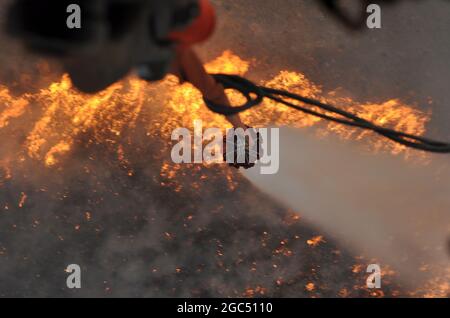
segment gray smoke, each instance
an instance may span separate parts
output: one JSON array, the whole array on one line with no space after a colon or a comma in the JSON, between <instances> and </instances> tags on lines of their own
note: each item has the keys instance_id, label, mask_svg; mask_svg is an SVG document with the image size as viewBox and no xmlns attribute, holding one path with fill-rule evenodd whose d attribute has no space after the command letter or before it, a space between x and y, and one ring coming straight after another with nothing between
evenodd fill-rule
<instances>
[{"instance_id":1,"label":"gray smoke","mask_svg":"<svg viewBox=\"0 0 450 318\"><path fill-rule=\"evenodd\" d=\"M415 288L424 284L421 269L425 264L433 268L434 276L443 276L450 267L450 261L447 246L450 235L450 159L444 155L430 156L430 163L424 164L407 162L404 157L387 154L372 154L355 143L330 136L325 139L314 136L313 131L289 129L284 128L280 134L280 172L275 175L264 175L259 173L257 169L247 171L243 174L262 190L280 202L297 211L309 221L342 243L353 248L356 253L363 253L370 258L378 259L382 264L394 266L405 284ZM421 154L414 152L413 157Z\"/></svg>"},{"instance_id":2,"label":"gray smoke","mask_svg":"<svg viewBox=\"0 0 450 318\"><path fill-rule=\"evenodd\" d=\"M131 178L116 159L116 154L101 145L88 144L89 132L82 136L61 168L48 170L39 163L28 162L13 168L13 178L0 185L0 296L214 296L242 296L247 288L255 289L255 296L305 297L363 296L370 295L364 288L366 274L352 271L352 265L369 262L346 250L355 246L350 242L336 243L330 236L342 237L330 230L330 235L318 224L318 229L303 219L293 221L290 212L242 177L236 190L230 192L221 168L203 168L178 180L184 189L181 193L161 186L160 170L162 160L169 155L159 156L161 143L166 143L170 136L147 137L143 128L123 137L123 143L133 141L128 150L135 173ZM442 137L449 134L447 99L450 80L448 22L450 6L443 1L426 1L402 5L384 13L384 28L378 32L368 32L358 35L347 33L321 12L313 1L260 1L256 7L254 0L217 0L219 23L217 34L200 51L206 60L216 57L226 49L231 49L243 58L254 59L250 76L254 79L269 78L284 69L304 72L313 81L324 85L324 91L340 87L360 101L383 101L394 97L421 102L433 98L433 125L430 134ZM15 42L3 37L0 52L0 81L18 94L46 87L48 83L40 83L40 60L25 53ZM26 125L40 115L39 105L34 105L30 116L12 122L7 130L1 132L1 156L15 156L31 126ZM65 269L71 263L82 265L82 290L72 291L65 287ZM405 295L403 286L392 281L382 289L386 295ZM315 247L308 246L306 240L321 234L326 241ZM207 176L200 193L191 188L193 182L199 182L203 174ZM19 207L22 192L28 194L23 206ZM320 211L319 215L332 214L337 209L333 206L328 212ZM315 283L314 291L304 289L307 283ZM157 105L148 105L147 112L158 109ZM7 1L0 1L0 15ZM430 242L441 242L440 238L430 237ZM52 67L50 73L56 74L58 70ZM312 152L315 146L305 144ZM371 172L377 175L379 166Z\"/></svg>"}]
</instances>

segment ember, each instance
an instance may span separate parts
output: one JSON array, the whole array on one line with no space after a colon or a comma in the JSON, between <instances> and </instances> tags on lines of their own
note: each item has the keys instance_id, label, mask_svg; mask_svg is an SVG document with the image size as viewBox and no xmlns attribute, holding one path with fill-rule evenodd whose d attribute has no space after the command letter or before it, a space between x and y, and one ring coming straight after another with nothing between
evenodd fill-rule
<instances>
[{"instance_id":1,"label":"ember","mask_svg":"<svg viewBox=\"0 0 450 318\"><path fill-rule=\"evenodd\" d=\"M102 237L106 224L100 223L105 217L95 209L109 200L121 209L134 214L131 223L146 220L156 229L154 237L149 239L171 247L181 244L185 250L197 248L195 240L180 242L176 229L159 228L160 219L156 215L142 216L121 201L113 199L122 196L128 185L121 176L113 176L111 184L102 184L98 163L108 168L120 166L126 179L131 183L149 173L147 167L135 166L136 157L145 157L145 162L159 173L148 180L165 190L161 206L174 204L183 214L178 217L183 231L190 231L192 237L201 236L211 231L205 218L195 214L211 191L211 185L217 186L231 203L218 202L210 208L210 218L226 215L225 226L229 229L240 228L235 223L237 218L230 206L239 207L242 203L236 201L234 195L250 185L242 176L224 166L178 165L170 160L171 134L176 127L191 127L194 120L201 120L206 127L229 127L224 118L207 110L199 93L188 83L180 85L175 77L169 76L159 83L149 84L132 76L95 95L86 95L74 90L70 80L67 75L38 91L15 96L6 86L0 86L0 135L6 149L14 149L0 153L0 187L5 187L5 183L30 178L27 166L41 167L46 176L54 176L56 184L64 184L67 178L82 174L92 176L87 187L92 192L78 216L55 217L59 222L72 220L71 231L79 234L89 231L93 237ZM230 291L221 285L217 287L218 294L251 297L259 297L273 294L303 277L304 268L292 274L281 265L287 261L294 268L303 247L317 254L326 241L320 234L297 232L302 220L296 212L290 211L282 219L283 229L291 229L288 235L271 232L269 228L261 225L254 230L255 237L226 235L221 239L232 241L237 247L232 250L222 247L222 243L212 240L214 246L211 258L217 261L217 267L224 276L245 271L258 278L242 282L241 288ZM338 105L378 123L414 134L424 135L431 114L395 99L379 103L359 102L342 95L338 91L326 92L299 72L283 70L272 79L261 81L266 86L281 88ZM412 156L411 151L392 142L387 142L372 134L334 124L328 124L318 119L266 101L262 106L243 114L243 120L256 127L275 126L292 126L297 128L318 127L319 139L331 133L345 139L364 141L368 153L385 152L411 160L425 160L425 156ZM65 187L51 187L41 183L37 188L46 191L20 189L12 201L3 203L4 211L10 211L12 206L25 209L33 205L39 194L45 195L57 201L71 203L85 198L73 194ZM252 64L227 50L218 58L207 64L208 71L246 75ZM201 262L189 268L189 262L179 259L173 268L154 262L145 269L154 276L175 274L180 281L185 275L211 270ZM240 246L245 246L248 252L257 247L265 251L264 260L269 259L269 264L241 252ZM359 287L347 286L334 294L345 297L360 293L370 294ZM320 291L323 285L304 280L300 288L310 293ZM88 152L94 146L113 156L114 160L103 160L100 152ZM232 103L241 103L243 97L234 92L228 92ZM50 231L60 243L69 240L68 235ZM364 282L350 266L348 276L355 275L355 282L363 287ZM258 283L259 277L266 277L266 272L274 277L270 282ZM175 195L183 200L182 206L177 206L171 198ZM340 251L329 255L338 262L342 257ZM81 166L70 166L79 156L83 158ZM145 148L148 142L159 144L150 151ZM133 194L129 194L132 201L147 202ZM133 234L127 235L116 236L134 242ZM18 231L19 225L8 224L12 231ZM9 253L0 246L1 255ZM440 285L439 292L447 286ZM107 287L108 292L115 291Z\"/></svg>"}]
</instances>

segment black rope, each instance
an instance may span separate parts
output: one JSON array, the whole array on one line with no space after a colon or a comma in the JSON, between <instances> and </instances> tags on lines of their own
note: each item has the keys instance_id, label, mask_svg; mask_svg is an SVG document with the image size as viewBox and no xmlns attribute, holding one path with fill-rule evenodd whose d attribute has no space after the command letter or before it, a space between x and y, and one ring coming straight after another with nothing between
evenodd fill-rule
<instances>
[{"instance_id":1,"label":"black rope","mask_svg":"<svg viewBox=\"0 0 450 318\"><path fill-rule=\"evenodd\" d=\"M333 106L316 100L298 95L287 91L275 89L257 85L246 79L236 75L214 74L213 77L227 89L233 89L239 91L247 100L245 104L235 107L224 106L205 99L205 102L209 109L217 113L228 116L243 112L261 104L264 98L268 98L274 101L310 115L341 124L349 126L373 131L391 140L407 147L429 152L440 153L450 153L450 144L394 130L377 125L356 115ZM314 106L329 113L335 114L336 116L326 114L304 106L294 104L285 99L295 100L304 104Z\"/></svg>"}]
</instances>

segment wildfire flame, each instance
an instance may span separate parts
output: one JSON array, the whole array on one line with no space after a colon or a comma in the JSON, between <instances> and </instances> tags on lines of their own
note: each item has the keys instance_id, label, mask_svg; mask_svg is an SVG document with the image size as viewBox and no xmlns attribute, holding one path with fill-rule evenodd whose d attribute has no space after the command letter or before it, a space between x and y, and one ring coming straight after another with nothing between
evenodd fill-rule
<instances>
[{"instance_id":1,"label":"wildfire flame","mask_svg":"<svg viewBox=\"0 0 450 318\"><path fill-rule=\"evenodd\" d=\"M139 116L143 115L143 108L154 103L161 91L170 92L169 98L164 101L160 112L152 112L152 118L148 118L149 126L149 135L167 138L175 127L191 127L193 120L200 119L211 127L224 127L229 126L223 117L212 113L205 108L200 93L188 83L179 86L174 76L169 76L159 84L150 84L134 77L128 78L93 96L80 93L73 88L68 76L64 75L60 81L53 83L37 92L15 96L4 86L0 86L0 131L15 123L13 122L32 110L31 105L40 105L43 114L31 125L32 129L28 134L24 146L27 155L31 158L43 161L47 167L56 165L63 156L71 151L74 142L80 134L89 131L93 133L93 142L115 144L124 131L133 129ZM267 86L291 91L305 96L340 105L345 105L347 109L368 120L412 134L425 134L425 127L430 117L430 113L425 113L396 99L390 100L380 104L366 103L361 104L347 97L338 97L336 91L324 94L320 87L309 80L301 73L289 71L281 71L275 78L261 83ZM242 116L244 121L254 126L277 125L282 126L307 127L318 125L322 120L296 111L266 100L260 108L246 112ZM402 146L375 137L370 133L347 128L330 122L322 133L336 133L344 138L367 139L374 150L389 149L393 154L405 153L406 149ZM228 51L217 59L206 65L207 71L244 75L249 71L250 63ZM237 92L229 92L231 102L238 103L243 99Z\"/></svg>"},{"instance_id":2,"label":"wildfire flame","mask_svg":"<svg viewBox=\"0 0 450 318\"><path fill-rule=\"evenodd\" d=\"M24 161L30 160L51 169L62 165L80 139L84 142L105 145L115 152L120 162L133 174L123 142L122 137L140 125L144 125L147 137L167 141L161 144L160 154L155 154L155 158L160 158L161 186L173 188L177 192L182 191L182 184L176 180L181 176L194 176L190 185L194 189L201 190L203 178L207 178L202 167L198 165L176 165L164 156L170 146L170 135L176 127L191 127L194 120L201 119L206 127L229 127L223 116L212 113L205 107L200 93L189 83L180 84L173 75L158 83L149 83L131 76L95 95L82 94L74 89L68 76L64 75L61 79L34 93L28 93L15 96L8 87L0 85L0 138L5 140L19 126L26 131L18 153L0 152L0 188L4 181L12 178L11 166ZM301 95L337 105L375 123L413 134L422 135L426 132L426 126L432 113L422 111L397 99L388 100L382 103L360 103L335 91L325 93L320 86L312 82L302 73L284 70L272 79L260 82L266 86L287 90ZM242 114L243 122L256 127L272 125L302 128L316 126L320 127L320 135L337 134L345 139L364 140L370 151L388 151L395 155L404 154L406 158L411 157L411 152L402 146L378 137L374 134L332 123L307 115L271 101L265 101L261 106ZM219 57L205 66L209 72L245 75L252 64L227 50ZM230 192L235 189L239 181L230 169L220 169L220 177L227 180ZM238 92L228 92L231 103L241 103L244 99ZM325 242L321 235L306 241L312 247ZM264 287L254 289L250 288L244 293L248 296L265 293ZM26 203L26 194L22 193L19 202L20 208ZM293 252L283 249L277 252L288 257ZM305 288L311 292L317 287L312 283L308 283ZM90 212L86 212L86 219L91 220ZM89 134L89 140L82 140L85 134ZM342 295L347 295L349 291L342 291Z\"/></svg>"}]
</instances>

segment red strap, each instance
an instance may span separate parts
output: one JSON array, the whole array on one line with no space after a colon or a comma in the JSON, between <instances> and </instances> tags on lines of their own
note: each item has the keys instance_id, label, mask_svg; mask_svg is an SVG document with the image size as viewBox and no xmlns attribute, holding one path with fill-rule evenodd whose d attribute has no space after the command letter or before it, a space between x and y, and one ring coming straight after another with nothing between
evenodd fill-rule
<instances>
[{"instance_id":1,"label":"red strap","mask_svg":"<svg viewBox=\"0 0 450 318\"><path fill-rule=\"evenodd\" d=\"M184 30L172 32L169 37L172 40L182 45L187 46L191 46L195 44L203 42L209 38L214 31L216 24L216 15L215 10L209 0L199 0L200 12L199 16Z\"/></svg>"}]
</instances>

